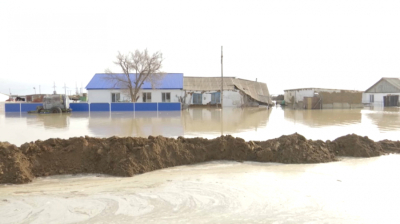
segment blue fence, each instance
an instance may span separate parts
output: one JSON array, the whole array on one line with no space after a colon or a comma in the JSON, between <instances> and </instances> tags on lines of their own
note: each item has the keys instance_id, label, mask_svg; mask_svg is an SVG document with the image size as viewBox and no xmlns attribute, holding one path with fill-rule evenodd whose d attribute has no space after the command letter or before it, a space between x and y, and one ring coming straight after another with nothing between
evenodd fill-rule
<instances>
[{"instance_id":1,"label":"blue fence","mask_svg":"<svg viewBox=\"0 0 400 224\"><path fill-rule=\"evenodd\" d=\"M111 111L134 111L134 103L111 103Z\"/></svg>"},{"instance_id":2,"label":"blue fence","mask_svg":"<svg viewBox=\"0 0 400 224\"><path fill-rule=\"evenodd\" d=\"M110 104L108 103L91 103L90 106L90 111L110 111Z\"/></svg>"},{"instance_id":3,"label":"blue fence","mask_svg":"<svg viewBox=\"0 0 400 224\"><path fill-rule=\"evenodd\" d=\"M41 103L21 103L21 112L35 111L37 106L43 106L43 104Z\"/></svg>"},{"instance_id":4,"label":"blue fence","mask_svg":"<svg viewBox=\"0 0 400 224\"><path fill-rule=\"evenodd\" d=\"M70 103L70 107L72 110L73 111L89 111L89 104L87 103Z\"/></svg>"},{"instance_id":5,"label":"blue fence","mask_svg":"<svg viewBox=\"0 0 400 224\"><path fill-rule=\"evenodd\" d=\"M135 111L157 111L157 103L135 103Z\"/></svg>"},{"instance_id":6,"label":"blue fence","mask_svg":"<svg viewBox=\"0 0 400 224\"><path fill-rule=\"evenodd\" d=\"M181 103L110 103L70 103L70 107L73 112L80 111L78 112L85 111L143 111L181 111ZM36 110L36 106L42 106L42 103L5 103L5 112L24 112Z\"/></svg>"},{"instance_id":7,"label":"blue fence","mask_svg":"<svg viewBox=\"0 0 400 224\"><path fill-rule=\"evenodd\" d=\"M20 108L21 104L17 103L6 103L5 106L5 112L20 112Z\"/></svg>"},{"instance_id":8,"label":"blue fence","mask_svg":"<svg viewBox=\"0 0 400 224\"><path fill-rule=\"evenodd\" d=\"M158 111L180 111L181 109L181 104L179 103L158 103Z\"/></svg>"}]
</instances>

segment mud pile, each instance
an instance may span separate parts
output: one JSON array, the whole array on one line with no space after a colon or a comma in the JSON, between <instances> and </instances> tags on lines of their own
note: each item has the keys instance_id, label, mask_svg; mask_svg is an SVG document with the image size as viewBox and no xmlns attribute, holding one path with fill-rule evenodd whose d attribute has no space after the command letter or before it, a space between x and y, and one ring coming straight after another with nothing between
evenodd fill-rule
<instances>
[{"instance_id":1,"label":"mud pile","mask_svg":"<svg viewBox=\"0 0 400 224\"><path fill-rule=\"evenodd\" d=\"M20 148L8 143L0 143L0 183L26 183L31 181L36 177L62 174L99 173L117 176L129 176L168 167L218 160L251 161L266 162L297 163L317 163L335 161L337 156L351 156L364 157L377 156L390 152L400 152L400 142L387 141L375 142L365 137L354 135L343 136L331 142L315 141L309 140L297 133L265 141L251 141L247 142L240 138L235 138L231 136L223 136L214 139L194 138L186 138L180 137L176 139L158 136L146 138L134 137L124 137L96 138L84 137L65 139L49 139L45 141L37 141L23 144Z\"/></svg>"}]
</instances>

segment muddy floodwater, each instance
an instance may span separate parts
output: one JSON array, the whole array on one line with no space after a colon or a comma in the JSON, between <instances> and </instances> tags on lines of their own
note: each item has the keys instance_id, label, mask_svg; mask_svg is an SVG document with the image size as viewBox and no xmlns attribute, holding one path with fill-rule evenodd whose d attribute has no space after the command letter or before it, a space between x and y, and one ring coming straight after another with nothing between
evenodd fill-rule
<instances>
[{"instance_id":1,"label":"muddy floodwater","mask_svg":"<svg viewBox=\"0 0 400 224\"><path fill-rule=\"evenodd\" d=\"M363 136L367 136L376 141L385 139L400 140L400 108L384 108L341 110L299 110L283 109L279 107L268 110L264 108L249 108L245 109L235 108L224 109L222 119L220 110L214 109L192 109L188 111L160 112L91 112L74 112L70 114L45 114L9 113L0 112L0 141L7 141L18 146L28 141L43 140L50 138L65 138L81 136L99 137L122 136L144 137L161 135L167 137L198 137L213 138L228 134L248 140L266 140L297 132L309 139L333 140L338 137L353 133Z\"/></svg>"},{"instance_id":2,"label":"muddy floodwater","mask_svg":"<svg viewBox=\"0 0 400 224\"><path fill-rule=\"evenodd\" d=\"M400 223L399 205L400 201L399 186L400 155L393 154L372 158L340 158L340 161L321 164L291 164L219 161L164 169L124 178L99 175L62 175L35 179L32 183L19 185L0 185L0 223ZM145 137L152 135L216 138L222 134L228 134L248 140L265 140L297 132L309 139L333 140L338 137L353 133L376 140L400 140L400 108L372 108L345 110L300 110L282 109L278 107L268 110L264 108L234 108L221 110L211 109L194 109L176 112L134 112L93 113L49 114L41 115L0 112L0 141L7 141L18 146L26 142L51 138L65 138L88 135L92 137L129 136Z\"/></svg>"}]
</instances>

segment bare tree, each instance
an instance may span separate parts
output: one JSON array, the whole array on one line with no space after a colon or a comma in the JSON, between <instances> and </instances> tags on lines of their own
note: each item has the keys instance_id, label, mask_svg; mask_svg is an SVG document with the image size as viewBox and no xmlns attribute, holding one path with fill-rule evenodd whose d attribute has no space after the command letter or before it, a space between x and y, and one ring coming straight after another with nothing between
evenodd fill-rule
<instances>
[{"instance_id":1,"label":"bare tree","mask_svg":"<svg viewBox=\"0 0 400 224\"><path fill-rule=\"evenodd\" d=\"M127 89L132 102L136 102L139 98L139 92L142 86L145 82L149 82L152 88L156 88L160 85L165 73L161 71L163 59L162 54L163 53L157 52L150 54L146 48L143 52L136 50L134 53L130 52L125 55L118 52L117 59L114 63L120 67L123 73L113 73L108 69L106 69L106 74L105 79L106 79L114 84L114 87L118 87L122 89Z\"/></svg>"}]
</instances>

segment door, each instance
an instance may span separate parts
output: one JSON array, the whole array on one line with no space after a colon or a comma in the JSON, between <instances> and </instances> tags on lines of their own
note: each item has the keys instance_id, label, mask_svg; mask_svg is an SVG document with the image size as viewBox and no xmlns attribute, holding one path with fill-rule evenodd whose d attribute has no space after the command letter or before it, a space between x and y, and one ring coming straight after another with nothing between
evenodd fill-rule
<instances>
[{"instance_id":1,"label":"door","mask_svg":"<svg viewBox=\"0 0 400 224\"><path fill-rule=\"evenodd\" d=\"M387 95L389 96L384 96L384 107L387 107L398 106L399 99L399 95Z\"/></svg>"},{"instance_id":2,"label":"door","mask_svg":"<svg viewBox=\"0 0 400 224\"><path fill-rule=\"evenodd\" d=\"M197 93L193 93L193 104L202 104L202 94Z\"/></svg>"}]
</instances>

